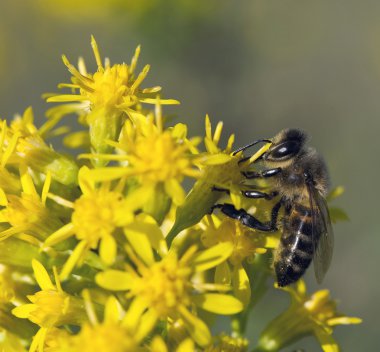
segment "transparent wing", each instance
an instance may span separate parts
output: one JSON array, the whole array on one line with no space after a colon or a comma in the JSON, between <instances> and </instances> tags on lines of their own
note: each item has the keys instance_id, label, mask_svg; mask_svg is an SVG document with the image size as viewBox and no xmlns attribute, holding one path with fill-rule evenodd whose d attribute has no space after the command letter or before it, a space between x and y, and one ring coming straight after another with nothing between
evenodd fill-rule
<instances>
[{"instance_id":1,"label":"transparent wing","mask_svg":"<svg viewBox=\"0 0 380 352\"><path fill-rule=\"evenodd\" d=\"M334 244L334 236L328 209L326 201L312 185L308 185L309 196L310 200L310 206L312 213L312 238L314 250L313 258L315 275L318 283L321 283L329 267L331 262Z\"/></svg>"}]
</instances>

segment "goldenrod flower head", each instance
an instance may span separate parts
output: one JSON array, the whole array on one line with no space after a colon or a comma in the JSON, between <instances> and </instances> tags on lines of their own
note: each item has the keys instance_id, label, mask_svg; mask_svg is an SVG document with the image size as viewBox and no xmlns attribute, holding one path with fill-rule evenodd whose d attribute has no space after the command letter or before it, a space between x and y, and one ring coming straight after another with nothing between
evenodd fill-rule
<instances>
[{"instance_id":1,"label":"goldenrod flower head","mask_svg":"<svg viewBox=\"0 0 380 352\"><path fill-rule=\"evenodd\" d=\"M28 319L41 327L34 338L30 351L34 351L44 345L46 335L51 328L61 326L65 324L79 324L84 318L84 308L82 300L68 294L62 290L56 270L55 273L55 286L50 279L49 275L41 263L34 259L32 263L34 274L37 282L41 289L33 295L29 295L28 298L32 303L28 304L24 304L13 309L12 313L19 318Z\"/></svg>"},{"instance_id":2,"label":"goldenrod flower head","mask_svg":"<svg viewBox=\"0 0 380 352\"><path fill-rule=\"evenodd\" d=\"M147 351L154 352L167 352L171 351L180 352L193 352L196 350L195 347L194 342L189 338L184 339L174 350L166 345L166 344L160 336L155 336L152 340L151 344L147 350Z\"/></svg>"},{"instance_id":3,"label":"goldenrod flower head","mask_svg":"<svg viewBox=\"0 0 380 352\"><path fill-rule=\"evenodd\" d=\"M103 65L97 44L92 36L91 43L98 68L94 74L88 73L83 60L79 61L79 70L72 65L64 55L62 60L72 75L72 84L61 84L60 87L69 87L79 94L58 95L48 98L47 102L80 102L69 106L63 105L61 109L55 109L55 114L61 116L74 112L81 116L85 116L85 121L90 127L90 134L91 144L97 153L108 152L113 149L105 143L106 139L115 141L122 125L129 114L139 110L139 103L155 103L154 95L160 91L162 87L140 88L141 84L149 72L150 66L146 65L142 71L136 77L135 70L140 52L140 47L137 48L130 64L118 64L111 66L109 60L105 60L105 64ZM161 100L161 104L179 104L176 100Z\"/></svg>"},{"instance_id":4,"label":"goldenrod flower head","mask_svg":"<svg viewBox=\"0 0 380 352\"><path fill-rule=\"evenodd\" d=\"M249 276L243 265L243 261L253 262L255 255L264 253L275 244L272 242L278 243L278 238L272 235L266 235L257 232L243 225L238 221L225 217L221 221L215 214L207 217L200 225L203 230L201 237L202 243L207 247L211 247L219 243L230 243L233 249L229 257L228 262L224 262L218 265L215 272L215 282L222 284L232 284L235 295L246 305L250 302L251 294Z\"/></svg>"},{"instance_id":5,"label":"goldenrod flower head","mask_svg":"<svg viewBox=\"0 0 380 352\"><path fill-rule=\"evenodd\" d=\"M109 191L105 189L100 189L89 194L85 193L78 199L74 202L72 219L73 229L78 240L86 240L91 248L96 248L100 239L110 236L116 227L121 226L120 211L125 208L125 200L123 196L120 192ZM127 212L126 217L132 217L132 214L128 213Z\"/></svg>"},{"instance_id":6,"label":"goldenrod flower head","mask_svg":"<svg viewBox=\"0 0 380 352\"><path fill-rule=\"evenodd\" d=\"M205 352L244 352L248 351L248 340L244 338L240 337L235 337L224 334L221 334L214 339L216 340L212 345L205 349Z\"/></svg>"},{"instance_id":7,"label":"goldenrod flower head","mask_svg":"<svg viewBox=\"0 0 380 352\"><path fill-rule=\"evenodd\" d=\"M194 274L199 273L214 267L225 260L233 248L228 244L220 244L205 251L196 253L196 247L192 246L180 257L173 249L165 257L158 261L154 260L152 250L149 244L145 241L133 245L134 251L140 254L138 256L129 249L129 255L137 269L127 265L126 271L110 270L98 274L96 279L98 284L106 289L118 291L128 291L127 297L133 300L131 304L130 315L131 324L142 319L153 325L158 319L182 319L189 333L199 345L204 346L210 342L210 333L206 325L189 310L192 304L218 314L235 314L242 309L242 303L230 295L206 292L221 289L222 285L217 285L193 281ZM222 286L225 291L226 286ZM143 314L147 308L147 313Z\"/></svg>"},{"instance_id":8,"label":"goldenrod flower head","mask_svg":"<svg viewBox=\"0 0 380 352\"><path fill-rule=\"evenodd\" d=\"M134 277L129 295L142 298L148 306L154 308L159 316L164 316L175 315L176 309L180 304L188 306L190 302L189 281L191 275L193 274L191 268L177 258L177 254L173 252L169 252L167 256L160 261L153 263L150 267L140 266L139 275Z\"/></svg>"},{"instance_id":9,"label":"goldenrod flower head","mask_svg":"<svg viewBox=\"0 0 380 352\"><path fill-rule=\"evenodd\" d=\"M16 335L6 330L4 330L0 328L0 351L5 352L24 352L26 351L22 339Z\"/></svg>"},{"instance_id":10,"label":"goldenrod flower head","mask_svg":"<svg viewBox=\"0 0 380 352\"><path fill-rule=\"evenodd\" d=\"M221 137L223 124L219 122L213 134L210 119L206 115L205 122L206 134L204 141L207 152L200 155L202 157L198 159L198 165L202 172L200 176L187 196L183 204L177 208L176 218L173 226L168 235L168 243L171 243L175 236L181 231L199 222L205 214L209 212L211 208L220 197L220 192L215 192L213 188L217 187L229 189L232 184L238 183L243 179L238 164L238 158L234 156L230 155L234 138L233 134L229 137L227 145L224 150L220 149L218 145Z\"/></svg>"},{"instance_id":11,"label":"goldenrod flower head","mask_svg":"<svg viewBox=\"0 0 380 352\"><path fill-rule=\"evenodd\" d=\"M134 122L126 121L121 132L118 143L112 143L116 148L119 154L113 155L98 155L84 154L80 157L99 158L118 161L124 166L118 167L97 168L91 171L93 178L98 181L111 180L117 178L136 177L138 183L143 187L150 191L152 197L156 191L158 186L162 185L166 194L172 199L175 204L180 204L184 198L184 192L180 183L185 176L195 177L199 177L200 171L194 166L197 162L195 153L197 152L195 147L196 141L189 141L186 136L187 132L186 126L182 124L178 124L171 128L164 130L162 128L162 118L159 112L155 122L153 114L143 118L139 116L134 115Z\"/></svg>"},{"instance_id":12,"label":"goldenrod flower head","mask_svg":"<svg viewBox=\"0 0 380 352\"><path fill-rule=\"evenodd\" d=\"M5 304L11 302L15 297L14 283L13 282L10 271L5 267L4 266L0 267L0 304Z\"/></svg>"},{"instance_id":13,"label":"goldenrod flower head","mask_svg":"<svg viewBox=\"0 0 380 352\"><path fill-rule=\"evenodd\" d=\"M83 324L78 334L69 336L62 339L60 345L55 347L51 352L82 352L105 351L125 352L134 351L138 351L139 340L124 326L119 303L114 297L110 296L106 302L105 307L104 318L102 322L98 321L94 308L90 299L89 291L84 291L83 295L88 315L90 321Z\"/></svg>"},{"instance_id":14,"label":"goldenrod flower head","mask_svg":"<svg viewBox=\"0 0 380 352\"><path fill-rule=\"evenodd\" d=\"M307 335L314 335L319 341L323 350L327 352L332 352L339 351L339 347L332 336L334 326L338 325L357 324L361 323L361 319L353 317L348 317L343 315L336 310L336 302L330 299L330 294L328 290L321 290L316 292L310 296L306 294L306 287L303 281L299 280L294 287L283 288L283 290L288 291L292 298L291 306L284 312L272 321L264 330L259 340L259 345L262 351L276 351L301 338ZM292 324L292 330L284 330L283 327Z\"/></svg>"},{"instance_id":15,"label":"goldenrod flower head","mask_svg":"<svg viewBox=\"0 0 380 352\"><path fill-rule=\"evenodd\" d=\"M0 232L0 239L5 239L13 235L25 233L34 237L40 241L44 241L50 233L62 225L57 215L52 211L46 207L46 198L51 182L51 177L50 173L46 174L44 185L43 184L41 195L38 194L32 178L26 166L21 164L20 169L20 176L22 187L21 195L7 194L0 188L0 204L5 207L0 211L0 222L7 223L12 226L10 228Z\"/></svg>"},{"instance_id":16,"label":"goldenrod flower head","mask_svg":"<svg viewBox=\"0 0 380 352\"><path fill-rule=\"evenodd\" d=\"M253 261L255 254L260 254L265 253L269 236L255 231L243 225L239 222L229 218L225 217L221 220L214 215L207 217L203 224L204 230L201 237L203 243L207 248L221 242L230 242L233 246L233 251L228 261L233 265L240 265L243 260Z\"/></svg>"},{"instance_id":17,"label":"goldenrod flower head","mask_svg":"<svg viewBox=\"0 0 380 352\"><path fill-rule=\"evenodd\" d=\"M143 192L134 192L126 197L118 189L110 190L110 183L104 183L98 187L90 176L90 170L86 167L82 167L79 173L79 184L83 193L77 200L72 203L57 196L52 195L51 197L58 202L73 209L72 217L70 222L50 235L45 242L45 246L52 246L74 235L80 241L74 250L73 253L65 264L60 275L62 280L66 279L76 265L82 262L87 252L91 249L99 248L101 259L107 264L113 264L117 253L117 245L114 236L114 232L117 228L121 228L131 222L134 218L134 213L141 205L145 200Z\"/></svg>"},{"instance_id":18,"label":"goldenrod flower head","mask_svg":"<svg viewBox=\"0 0 380 352\"><path fill-rule=\"evenodd\" d=\"M82 318L81 311L83 311L83 305L79 299L69 295L62 290L57 275L55 275L56 285L52 283L46 270L38 260L34 260L32 264L36 280L41 288L42 289L33 295L29 295L28 298L32 303L19 306L13 310L13 314L20 318L26 318L43 328L47 328L60 326L64 324L76 322Z\"/></svg>"},{"instance_id":19,"label":"goldenrod flower head","mask_svg":"<svg viewBox=\"0 0 380 352\"><path fill-rule=\"evenodd\" d=\"M134 351L137 346L136 342L132 337L128 335L125 329L117 323L104 323L93 326L87 323L83 325L79 334L67 340L68 346L60 349L60 351L75 352L111 351L118 352L125 352Z\"/></svg>"},{"instance_id":20,"label":"goldenrod flower head","mask_svg":"<svg viewBox=\"0 0 380 352\"><path fill-rule=\"evenodd\" d=\"M97 66L97 70L94 74L88 73L83 60L79 60L79 71L63 55L63 61L72 75L72 84L61 84L60 87L66 87L79 90L79 95L58 95L47 99L50 102L64 102L75 101L84 102L88 105L82 111L78 111L79 114L87 113L97 109L104 109L108 111L116 110L122 112L134 107L139 103L155 103L155 99L151 98L151 94L159 92L162 88L157 86L150 88L141 89L140 86L143 81L149 72L150 66L146 65L142 71L136 77L135 71L140 53L140 46L138 46L132 59L130 64L116 64L112 66L107 58L103 66L98 46L93 36L91 42L92 47ZM175 104L179 102L173 100L163 100L162 103Z\"/></svg>"},{"instance_id":21,"label":"goldenrod flower head","mask_svg":"<svg viewBox=\"0 0 380 352\"><path fill-rule=\"evenodd\" d=\"M22 117L18 116L12 123L9 129L4 120L1 124L0 143L1 166L3 167L7 164L16 165L22 163L27 165L34 170L43 174L50 172L53 179L65 185L70 185L76 182L78 167L71 159L54 151L52 147L48 146L33 123L34 117L30 107L24 113ZM5 185L4 190L10 187ZM0 183L1 181L1 170L0 175Z\"/></svg>"}]
</instances>

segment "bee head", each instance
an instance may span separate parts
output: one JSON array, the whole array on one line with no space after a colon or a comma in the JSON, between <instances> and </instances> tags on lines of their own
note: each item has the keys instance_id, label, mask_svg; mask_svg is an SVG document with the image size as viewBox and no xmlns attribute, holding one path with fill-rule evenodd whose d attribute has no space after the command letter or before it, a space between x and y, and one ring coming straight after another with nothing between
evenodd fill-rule
<instances>
[{"instance_id":1,"label":"bee head","mask_svg":"<svg viewBox=\"0 0 380 352\"><path fill-rule=\"evenodd\" d=\"M293 158L300 153L303 148L307 138L306 133L298 129L285 129L278 133L272 140L272 145L268 151L263 155L263 159L267 161L279 162L283 161L287 161Z\"/></svg>"}]
</instances>

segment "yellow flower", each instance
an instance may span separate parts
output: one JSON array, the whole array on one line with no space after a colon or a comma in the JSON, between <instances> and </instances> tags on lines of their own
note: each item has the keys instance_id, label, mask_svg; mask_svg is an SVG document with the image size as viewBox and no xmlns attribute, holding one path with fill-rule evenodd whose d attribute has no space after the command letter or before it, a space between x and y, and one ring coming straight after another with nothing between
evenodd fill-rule
<instances>
[{"instance_id":1,"label":"yellow flower","mask_svg":"<svg viewBox=\"0 0 380 352\"><path fill-rule=\"evenodd\" d=\"M229 336L225 334L222 334L213 339L216 341L210 346L205 349L205 352L244 352L248 351L248 340L244 338L239 337L235 337Z\"/></svg>"},{"instance_id":2,"label":"yellow flower","mask_svg":"<svg viewBox=\"0 0 380 352\"><path fill-rule=\"evenodd\" d=\"M160 109L155 115L151 114L143 118L134 114L133 121L126 121L120 134L119 143L112 143L119 153L115 155L82 154L81 157L119 161L122 166L118 167L97 168L91 171L93 178L98 181L103 181L118 178L135 177L140 185L151 192L151 198L155 197L158 190L162 186L165 193L172 199L175 204L180 204L184 198L184 192L181 183L185 176L194 177L200 177L200 172L195 166L197 159L196 140L192 141L187 139L187 129L185 125L179 124L163 131L161 114ZM157 101L159 109L160 101Z\"/></svg>"},{"instance_id":3,"label":"yellow flower","mask_svg":"<svg viewBox=\"0 0 380 352\"><path fill-rule=\"evenodd\" d=\"M133 232L140 233L140 237L130 244L133 246L134 251L127 248L129 256L134 266L127 265L125 271L117 270L108 270L97 275L96 280L101 287L114 291L127 291L126 297L132 300L126 319L132 327L139 323L144 326L147 334L152 329L158 320L173 320L182 319L189 334L200 346L207 346L210 342L211 336L207 325L192 312L191 307L195 305L205 310L218 314L230 315L240 312L243 307L240 301L229 295L211 292L208 291L226 290L230 289L224 285L220 285L205 283L199 279L199 274L217 265L228 257L233 249L229 243L220 244L202 252L196 252L196 246L191 246L184 254L180 255L172 249L160 260L155 259L148 235L144 226L139 229L136 225ZM159 237L159 228L157 227L155 231Z\"/></svg>"},{"instance_id":4,"label":"yellow flower","mask_svg":"<svg viewBox=\"0 0 380 352\"><path fill-rule=\"evenodd\" d=\"M259 341L258 351L276 351L307 335L314 335L320 343L324 352L337 352L340 350L338 345L335 341L332 336L334 326L338 325L357 324L361 323L361 318L348 317L338 312L336 308L336 301L330 300L330 294L328 290L321 290L316 292L310 296L306 294L306 287L303 281L299 280L294 287L282 288L286 291L290 293L292 300L290 307L271 322L270 322L261 335Z\"/></svg>"},{"instance_id":5,"label":"yellow flower","mask_svg":"<svg viewBox=\"0 0 380 352\"><path fill-rule=\"evenodd\" d=\"M219 284L232 284L235 296L241 300L247 306L251 299L251 291L249 279L249 274L243 266L243 262L245 259L248 263L252 263L256 254L261 254L266 253L267 248L275 248L278 243L278 235L259 233L243 225L239 222L229 218L225 217L221 220L215 215L205 217L207 218L199 225L203 230L201 237L202 243L207 247L211 247L219 243L228 242L233 246L233 250L227 261L220 264L216 267L215 276L215 282Z\"/></svg>"},{"instance_id":6,"label":"yellow flower","mask_svg":"<svg viewBox=\"0 0 380 352\"><path fill-rule=\"evenodd\" d=\"M231 183L239 182L242 178L238 165L238 158L231 155L232 146L234 139L233 134L229 138L225 150L220 149L218 145L221 137L223 123L219 122L213 134L211 123L209 118L206 114L205 123L206 134L204 142L207 152L202 154L198 161L198 165L202 172L196 183L186 197L184 203L177 208L176 217L175 222L167 237L168 242L170 245L175 236L181 231L199 222L205 214L209 212L211 208L220 197L222 193L213 191L214 187L228 188Z\"/></svg>"},{"instance_id":7,"label":"yellow flower","mask_svg":"<svg viewBox=\"0 0 380 352\"><path fill-rule=\"evenodd\" d=\"M199 222L205 214L209 213L213 205L223 196L223 192L216 191L215 188L230 190L234 198L238 199L241 195L238 189L245 179L241 173L242 167L253 161L266 151L267 147L262 148L245 163L239 163L241 160L241 152L236 155L231 153L234 140L234 135L229 136L226 148L222 149L218 146L221 136L223 123L219 122L216 127L213 134L210 119L206 116L205 123L206 135L204 139L204 143L207 151L200 160L199 166L202 172L201 176L188 194L184 202L177 210L175 222L167 237L169 245L179 232Z\"/></svg>"},{"instance_id":8,"label":"yellow flower","mask_svg":"<svg viewBox=\"0 0 380 352\"><path fill-rule=\"evenodd\" d=\"M11 227L0 232L0 239L3 240L11 236L16 235L23 239L38 245L38 241L44 241L51 232L62 226L62 222L59 220L58 215L53 213L46 205L46 200L51 182L51 174L47 173L42 190L41 195L38 194L32 178L26 166L20 164L20 179L22 187L21 195L7 194L0 187L0 205L4 207L0 212L0 223L8 223Z\"/></svg>"},{"instance_id":9,"label":"yellow flower","mask_svg":"<svg viewBox=\"0 0 380 352\"><path fill-rule=\"evenodd\" d=\"M70 237L75 235L79 241L63 268L60 274L61 280L65 280L73 270L75 266L82 263L89 250L99 248L99 254L104 263L109 265L114 262L117 252L117 245L114 235L116 230L121 228L134 220L134 212L141 207L145 200L144 190L134 192L125 197L122 192L125 184L121 183L111 191L109 183L103 183L100 187L96 187L95 183L89 176L89 169L86 167L81 167L79 174L79 185L83 194L73 203L66 200L60 197L52 195L50 197L60 204L73 209L71 221L59 229L48 237L45 242L45 246L52 246Z\"/></svg>"},{"instance_id":10,"label":"yellow flower","mask_svg":"<svg viewBox=\"0 0 380 352\"><path fill-rule=\"evenodd\" d=\"M124 352L134 352L143 351L138 347L141 341L138 326L134 326L132 330L128 330L124 314L119 303L115 297L110 296L105 303L104 316L103 321L99 322L94 308L90 299L89 293L86 289L83 293L83 295L89 320L82 325L78 334L67 336L62 336L58 338L58 344L52 341L47 352L86 352L101 351Z\"/></svg>"},{"instance_id":11,"label":"yellow flower","mask_svg":"<svg viewBox=\"0 0 380 352\"><path fill-rule=\"evenodd\" d=\"M155 336L153 339L151 344L149 348L147 348L147 351L154 352L167 352L171 351L180 352L194 352L195 350L194 342L190 339L188 338L184 340L177 346L175 350L171 349L168 347L160 336Z\"/></svg>"},{"instance_id":12,"label":"yellow flower","mask_svg":"<svg viewBox=\"0 0 380 352\"><path fill-rule=\"evenodd\" d=\"M39 326L40 328L34 337L29 351L33 352L44 347L45 338L50 329L54 327L58 327L67 324L80 324L85 318L83 300L70 295L62 290L57 273L54 269L55 285L51 281L48 273L41 263L36 260L32 260L32 266L36 280L41 289L33 295L29 295L28 298L32 303L28 304L24 304L13 309L12 312L18 318L28 319Z\"/></svg>"},{"instance_id":13,"label":"yellow flower","mask_svg":"<svg viewBox=\"0 0 380 352\"><path fill-rule=\"evenodd\" d=\"M44 174L50 172L53 179L65 185L71 185L75 184L77 176L78 168L75 162L69 158L54 151L51 146L48 146L42 137L43 132L37 129L34 124L34 118L32 108L27 108L22 116L17 116L11 124L11 128L8 128L5 121L0 125L1 131L0 144L2 155L1 160L3 168L7 162L7 164L18 166L21 162L29 167L38 172ZM52 126L46 126L44 134L48 132ZM2 188L9 189L9 185ZM1 181L1 172L0 174L0 183Z\"/></svg>"},{"instance_id":14,"label":"yellow flower","mask_svg":"<svg viewBox=\"0 0 380 352\"><path fill-rule=\"evenodd\" d=\"M162 87L140 88L141 84L149 72L150 66L146 65L142 71L136 76L135 71L141 47L137 48L130 64L116 64L111 66L109 60L105 60L105 65L103 65L97 44L92 36L91 43L97 66L97 70L94 74L88 73L83 60L79 60L79 71L63 55L63 61L72 75L72 83L59 85L73 90L78 94L66 94L53 96L47 99L48 102L75 102L68 105L64 105L59 109L55 109L53 117L73 113L77 113L89 125L91 144L95 151L100 153L109 152L111 147L104 140L116 140L126 117L139 109L139 103L156 104L155 95L160 91ZM161 104L179 104L176 100L161 100Z\"/></svg>"},{"instance_id":15,"label":"yellow flower","mask_svg":"<svg viewBox=\"0 0 380 352\"><path fill-rule=\"evenodd\" d=\"M0 351L5 352L25 352L26 350L24 346L23 341L16 335L15 335L8 331L0 328Z\"/></svg>"}]
</instances>

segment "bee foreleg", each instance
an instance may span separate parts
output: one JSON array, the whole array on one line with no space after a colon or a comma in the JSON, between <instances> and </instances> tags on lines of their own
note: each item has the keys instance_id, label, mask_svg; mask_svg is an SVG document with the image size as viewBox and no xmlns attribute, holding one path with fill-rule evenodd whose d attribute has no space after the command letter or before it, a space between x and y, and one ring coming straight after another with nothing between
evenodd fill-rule
<instances>
[{"instance_id":1,"label":"bee foreleg","mask_svg":"<svg viewBox=\"0 0 380 352\"><path fill-rule=\"evenodd\" d=\"M228 194L230 194L230 191L227 189L214 186L212 187L212 191L220 192L224 192Z\"/></svg>"},{"instance_id":2,"label":"bee foreleg","mask_svg":"<svg viewBox=\"0 0 380 352\"><path fill-rule=\"evenodd\" d=\"M222 213L229 217L237 220L246 226L260 231L267 232L272 232L277 231L276 224L272 224L272 220L270 223L264 223L260 221L253 216L249 214L243 209L238 210L231 204L223 203L225 204L217 204L212 207L212 210L217 209L221 209Z\"/></svg>"},{"instance_id":3,"label":"bee foreleg","mask_svg":"<svg viewBox=\"0 0 380 352\"><path fill-rule=\"evenodd\" d=\"M275 191L268 194L269 193L266 193L258 191L254 190L256 191L242 191L242 193L245 197L250 198L256 199L265 198L266 200L270 200L274 198L274 197L278 195L278 192Z\"/></svg>"},{"instance_id":4,"label":"bee foreleg","mask_svg":"<svg viewBox=\"0 0 380 352\"><path fill-rule=\"evenodd\" d=\"M247 178L247 179L260 178L266 178L274 176L281 172L283 170L279 167L277 168L275 168L264 170L260 172L256 172L252 171L242 172L243 176Z\"/></svg>"}]
</instances>

